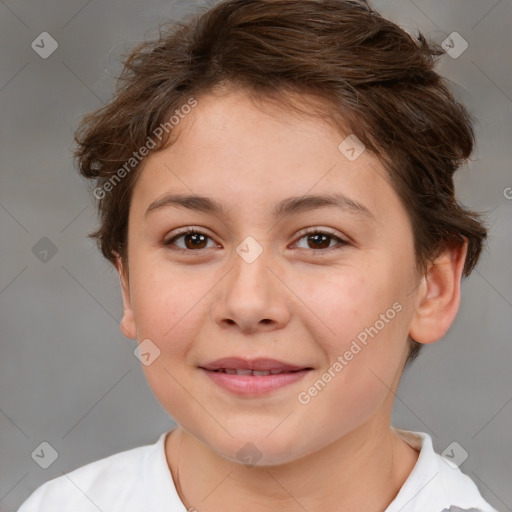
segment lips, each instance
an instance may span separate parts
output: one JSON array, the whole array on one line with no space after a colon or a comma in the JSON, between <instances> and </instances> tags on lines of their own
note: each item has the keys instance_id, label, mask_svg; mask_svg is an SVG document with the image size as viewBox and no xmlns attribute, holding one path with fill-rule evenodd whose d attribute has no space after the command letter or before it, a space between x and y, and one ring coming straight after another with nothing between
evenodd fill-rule
<instances>
[{"instance_id":1,"label":"lips","mask_svg":"<svg viewBox=\"0 0 512 512\"><path fill-rule=\"evenodd\" d=\"M267 358L247 359L236 357L229 357L216 360L208 363L199 368L220 373L224 373L232 375L247 375L258 376L275 375L283 373L291 373L312 368L308 366L302 366Z\"/></svg>"},{"instance_id":2,"label":"lips","mask_svg":"<svg viewBox=\"0 0 512 512\"><path fill-rule=\"evenodd\" d=\"M235 357L230 357L213 361L199 368L211 381L224 390L239 397L243 397L248 399L261 398L272 392L287 388L303 379L314 368L307 366L302 366L267 358L251 359L246 359Z\"/></svg>"},{"instance_id":3,"label":"lips","mask_svg":"<svg viewBox=\"0 0 512 512\"><path fill-rule=\"evenodd\" d=\"M225 368L227 369L209 370L218 373L224 373L232 375L242 375L259 376L276 375L286 373L296 373L293 371L285 371L277 369L273 370L257 370L243 369L239 369Z\"/></svg>"}]
</instances>

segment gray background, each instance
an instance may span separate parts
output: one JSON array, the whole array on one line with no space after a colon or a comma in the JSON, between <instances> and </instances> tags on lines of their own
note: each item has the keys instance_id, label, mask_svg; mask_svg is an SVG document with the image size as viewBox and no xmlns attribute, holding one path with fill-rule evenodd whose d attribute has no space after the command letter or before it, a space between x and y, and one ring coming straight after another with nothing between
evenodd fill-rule
<instances>
[{"instance_id":1,"label":"gray background","mask_svg":"<svg viewBox=\"0 0 512 512\"><path fill-rule=\"evenodd\" d=\"M117 452L152 442L175 424L156 401L133 354L136 343L123 337L119 329L122 307L118 278L86 236L96 225L95 212L85 186L72 167L72 134L81 116L111 99L114 81L109 75L120 71L114 60L120 51L153 34L156 23L177 18L205 3L155 0L67 0L7 0L0 3L0 138L0 224L1 228L0 269L0 392L0 511L14 511L38 485L79 466ZM404 376L397 395L394 417L396 427L429 432L439 453L455 440L470 454L461 468L474 479L484 496L499 510L512 510L512 444L510 439L512 411L511 361L512 275L509 269L512 247L512 195L511 152L512 76L510 68L512 5L511 0L379 1L372 5L409 31L422 30L427 36L440 42L456 30L470 45L459 58L443 57L437 69L451 80L454 91L476 116L479 145L469 166L457 174L458 197L469 206L486 213L491 228L489 246L472 276L464 282L461 308L453 327L442 341L427 348ZM60 455L48 469L41 469L30 456L42 441L48 441ZM57 40L59 47L47 60L40 57L30 45L44 30ZM58 251L45 262L37 258L32 248L46 236Z\"/></svg>"}]
</instances>

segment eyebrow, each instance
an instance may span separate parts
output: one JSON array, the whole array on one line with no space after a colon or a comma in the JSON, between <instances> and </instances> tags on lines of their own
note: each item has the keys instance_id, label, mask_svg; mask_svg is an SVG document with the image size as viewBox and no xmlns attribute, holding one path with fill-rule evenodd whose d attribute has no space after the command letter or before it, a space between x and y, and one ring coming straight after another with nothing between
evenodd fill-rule
<instances>
[{"instance_id":1,"label":"eyebrow","mask_svg":"<svg viewBox=\"0 0 512 512\"><path fill-rule=\"evenodd\" d=\"M278 219L287 215L296 214L309 211L320 208L335 207L351 213L357 214L372 220L376 220L374 214L364 205L340 193L335 194L307 195L287 198L279 202L275 207L273 211L273 216ZM222 217L227 217L227 212L223 205L215 200L204 196L189 194L191 195L175 194L171 193L157 199L150 204L145 213L145 218L150 212L167 207L179 207L199 212L210 213Z\"/></svg>"}]
</instances>

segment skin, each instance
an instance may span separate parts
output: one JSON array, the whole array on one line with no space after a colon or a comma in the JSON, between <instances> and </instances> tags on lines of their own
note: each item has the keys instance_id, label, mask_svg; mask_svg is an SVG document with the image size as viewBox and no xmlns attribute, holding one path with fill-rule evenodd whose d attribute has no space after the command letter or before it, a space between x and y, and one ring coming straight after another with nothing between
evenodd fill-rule
<instances>
[{"instance_id":1,"label":"skin","mask_svg":"<svg viewBox=\"0 0 512 512\"><path fill-rule=\"evenodd\" d=\"M452 322L459 306L461 273L467 245L446 249L422 276L416 272L412 229L409 217L378 159L366 150L352 163L337 148L345 137L328 122L309 116L300 116L274 104L255 104L242 90L198 96L198 106L176 127L177 141L169 147L148 157L133 191L128 228L128 269L118 260L124 307L121 329L124 335L139 342L149 338L160 350L160 356L143 369L152 391L178 426L166 439L166 458L183 504L200 512L217 511L383 511L394 498L416 463L418 454L389 427L393 400L408 352L407 335L424 344L441 339ZM314 369L298 382L258 397L238 397L218 387L197 367L215 359L234 355L249 358L265 356ZM358 334L378 320L396 302L403 308L306 406L298 402L298 393L308 390L349 347ZM291 214L277 220L272 215L273 206L287 197L339 192L364 205L371 213L370 217L347 209L331 207ZM145 213L150 204L169 192L204 195L224 204L227 216L168 206ZM256 239L263 251L253 263L247 263L235 250L248 235ZM187 237L174 238L174 245L163 245L187 225L208 235L198 247ZM236 453L250 441L262 456L252 467L245 466ZM324 244L303 234L305 227L335 235Z\"/></svg>"}]
</instances>

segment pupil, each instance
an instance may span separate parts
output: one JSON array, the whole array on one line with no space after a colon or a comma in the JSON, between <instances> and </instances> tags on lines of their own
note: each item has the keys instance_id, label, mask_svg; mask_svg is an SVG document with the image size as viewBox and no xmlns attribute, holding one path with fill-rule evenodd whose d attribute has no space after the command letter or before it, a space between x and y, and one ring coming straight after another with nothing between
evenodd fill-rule
<instances>
[{"instance_id":1,"label":"pupil","mask_svg":"<svg viewBox=\"0 0 512 512\"><path fill-rule=\"evenodd\" d=\"M312 239L316 239L317 240L313 242L318 245L315 246L318 247L320 242L321 248L328 248L329 246L329 237L328 235L320 234L314 234L309 236L308 240L311 241Z\"/></svg>"},{"instance_id":2,"label":"pupil","mask_svg":"<svg viewBox=\"0 0 512 512\"><path fill-rule=\"evenodd\" d=\"M185 235L185 244L189 249L192 248L202 248L200 244L205 242L206 237L204 235L195 233L197 234L189 234ZM187 242L189 242L192 241L191 245Z\"/></svg>"}]
</instances>

